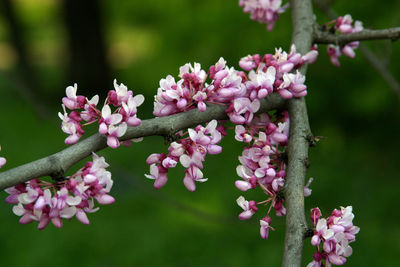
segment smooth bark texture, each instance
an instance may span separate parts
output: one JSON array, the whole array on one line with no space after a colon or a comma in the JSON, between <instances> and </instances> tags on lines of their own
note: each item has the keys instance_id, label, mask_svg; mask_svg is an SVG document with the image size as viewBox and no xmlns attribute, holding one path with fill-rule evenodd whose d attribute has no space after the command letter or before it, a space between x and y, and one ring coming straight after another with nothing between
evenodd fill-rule
<instances>
[{"instance_id":1,"label":"smooth bark texture","mask_svg":"<svg viewBox=\"0 0 400 267\"><path fill-rule=\"evenodd\" d=\"M391 28L379 30L372 30L366 29L359 32L339 35L335 34L325 31L319 29L315 31L314 42L320 44L334 44L342 46L348 43L356 41L375 40L380 40L389 39L395 42L400 36L400 26L395 28Z\"/></svg>"},{"instance_id":2,"label":"smooth bark texture","mask_svg":"<svg viewBox=\"0 0 400 267\"><path fill-rule=\"evenodd\" d=\"M284 193L287 212L286 217L286 228L284 250L282 266L301 266L302 252L305 234L307 227L304 210L304 182L307 168L309 141L312 137L308 119L306 104L304 97L297 99L290 99L288 102L290 121L290 132L288 148L288 160L287 173ZM293 30L292 41L296 46L298 52L304 54L309 51L312 45L314 24L311 0L292 0L290 2L292 13ZM305 64L300 71L305 75L307 66Z\"/></svg>"},{"instance_id":3,"label":"smooth bark texture","mask_svg":"<svg viewBox=\"0 0 400 267\"><path fill-rule=\"evenodd\" d=\"M86 139L59 152L43 158L0 173L0 188L1 190L35 178L39 178L45 176L62 177L66 171L73 165L91 154L107 147L105 135L95 134ZM227 119L225 111L226 105L219 105L213 104L208 106L206 112L201 112L197 109L169 116L143 120L141 125L137 127L129 127L125 135L119 139L122 141L142 137L156 135L166 136L171 135L182 129L186 129L192 126L208 122L214 119L220 120ZM261 101L261 106L259 112L261 112L283 107L286 102L277 94L275 93L270 95L265 99Z\"/></svg>"}]
</instances>

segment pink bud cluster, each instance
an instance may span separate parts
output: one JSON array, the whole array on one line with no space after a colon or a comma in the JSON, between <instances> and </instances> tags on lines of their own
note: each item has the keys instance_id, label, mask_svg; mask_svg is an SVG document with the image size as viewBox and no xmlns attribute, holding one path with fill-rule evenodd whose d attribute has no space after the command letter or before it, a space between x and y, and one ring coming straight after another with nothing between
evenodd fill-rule
<instances>
[{"instance_id":1,"label":"pink bud cluster","mask_svg":"<svg viewBox=\"0 0 400 267\"><path fill-rule=\"evenodd\" d=\"M268 199L258 203L251 201L247 202L242 196L237 201L239 205L245 210L239 215L239 219L243 220L250 219L258 210L257 205L270 205L266 215L260 222L260 233L262 238L267 239L271 221L270 214L271 208L275 209L277 216L282 216L286 214L286 210L284 206L281 191L284 185L286 173L285 170L286 166L284 154L284 149L287 145L289 130L289 118L288 113L286 110L280 117L274 119L270 114L263 113L253 119L252 123L245 127L241 125L235 126L235 139L242 142L248 143L239 159L241 164L237 167L237 174L244 180L238 180L234 183L239 190L244 191L260 187L268 196Z\"/></svg>"},{"instance_id":2,"label":"pink bud cluster","mask_svg":"<svg viewBox=\"0 0 400 267\"><path fill-rule=\"evenodd\" d=\"M3 167L6 163L6 159L4 157L0 157L0 168ZM1 150L1 145L0 147L0 152Z\"/></svg>"},{"instance_id":3,"label":"pink bud cluster","mask_svg":"<svg viewBox=\"0 0 400 267\"><path fill-rule=\"evenodd\" d=\"M284 185L285 177L285 164L282 155L288 139L289 123L288 113L285 112L277 119L266 113L262 114L258 117L254 117L260 106L260 100L272 93L277 92L285 99L306 96L305 76L297 70L305 63L313 63L316 59L319 52L312 50L303 56L297 52L293 44L289 54L279 49L273 54L247 56L241 59L239 63L240 67L249 73L242 72L226 66L226 61L222 58L214 65L210 67L207 74L198 63L187 64L180 68L180 80L176 82L174 78L170 75L160 81L160 87L155 98L154 111L154 116L165 116L178 113L197 108L201 111L206 111L206 102L227 105L226 112L232 122L237 125L235 130L236 134L235 139L249 144L240 158L242 164L237 169L239 176L244 179L235 183L242 192L259 186L269 195L269 199L260 203L270 206L267 216L260 221L261 228L260 232L263 238L267 238L271 220L268 214L273 206L279 216L284 215L286 211L283 205L283 200L279 193ZM217 144L225 133L223 127L217 128L217 121L213 120L205 128L201 126L188 130L189 136L171 144L169 148L169 154L151 154L146 161L150 168L150 173L145 176L155 180L154 187L158 189L166 184L168 169L175 167L178 161L186 168L184 182L187 189L191 191L195 190L195 181L203 182L202 163L207 153L212 154L220 153L222 149ZM248 219L256 212L258 203L253 201L247 202L242 196L237 202L244 210L238 218L243 219ZM178 138L185 137L183 133L177 133ZM205 81L210 78L209 84ZM308 187L306 193L310 194Z\"/></svg>"},{"instance_id":4,"label":"pink bud cluster","mask_svg":"<svg viewBox=\"0 0 400 267\"><path fill-rule=\"evenodd\" d=\"M244 13L249 13L252 20L257 21L263 24L267 24L267 30L270 31L272 30L276 21L278 20L281 13L285 12L289 5L288 3L282 7L282 0L239 0L239 6L243 8Z\"/></svg>"},{"instance_id":5,"label":"pink bud cluster","mask_svg":"<svg viewBox=\"0 0 400 267\"><path fill-rule=\"evenodd\" d=\"M124 135L128 126L137 126L141 124L141 120L136 117L137 107L141 105L144 101L143 95L139 95L133 96L133 92L123 84L118 85L114 79L114 90L108 91L108 96L102 109L100 111L97 106L99 99L98 94L90 100L84 96L76 95L77 91L77 85L66 87L66 97L62 98L64 114L60 113L58 114L62 122L62 131L70 135L65 140L66 144L70 145L78 142L81 137L84 133L83 126L97 122L99 125L99 133L103 135L107 136L107 145L112 148L116 148L120 146L118 138ZM110 106L116 107L113 113ZM72 111L68 115L66 108ZM124 144L129 145L130 141Z\"/></svg>"},{"instance_id":6,"label":"pink bud cluster","mask_svg":"<svg viewBox=\"0 0 400 267\"><path fill-rule=\"evenodd\" d=\"M354 58L355 54L354 50L359 46L359 42L355 41L347 44L342 47L332 44L328 45L327 51L331 61L334 66L340 66L339 57L343 54L350 58ZM352 16L348 14L340 17L336 20L336 24L334 27L335 33L348 34L358 32L363 30L362 22L356 20L352 26L353 22Z\"/></svg>"},{"instance_id":7,"label":"pink bud cluster","mask_svg":"<svg viewBox=\"0 0 400 267\"><path fill-rule=\"evenodd\" d=\"M342 206L340 210L334 209L331 216L326 219L321 217L321 211L317 208L311 209L311 219L315 228L313 236L311 240L311 244L317 247L317 252L315 252L313 256L314 260L306 266L311 267L331 266L331 264L338 265L342 265L346 262L346 258L352 255L352 248L348 245L355 240L355 235L360 231L359 227L353 225L354 214L352 212L352 207L349 206L345 208ZM325 259L325 265L321 262Z\"/></svg>"},{"instance_id":8,"label":"pink bud cluster","mask_svg":"<svg viewBox=\"0 0 400 267\"><path fill-rule=\"evenodd\" d=\"M164 153L158 154L152 154L147 158L146 162L150 167L150 174L145 175L147 178L155 180L154 187L158 189L164 186L168 180L167 175L169 168L174 168L179 161L182 166L186 168L185 172L185 176L183 180L185 187L190 191L196 191L196 186L195 182L206 182L208 178L204 178L201 170L203 169L203 163L207 154L217 154L221 153L222 149L218 144L221 140L224 130L219 126L217 127L217 120L213 120L208 123L206 127L199 125L193 129L188 129L188 137L184 138L186 135L181 132L177 133L178 137L183 138L170 144L168 156Z\"/></svg>"},{"instance_id":9,"label":"pink bud cluster","mask_svg":"<svg viewBox=\"0 0 400 267\"><path fill-rule=\"evenodd\" d=\"M263 98L268 94L272 92L276 92L280 94L282 98L287 99L294 97L301 97L307 94L305 82L305 76L301 74L298 70L304 63L314 63L318 55L318 51L312 50L304 55L297 53L295 45L291 45L290 53L287 53L280 48L275 50L275 54L266 54L262 57L258 54L251 56L250 55L241 59L238 65L244 70L249 71L248 79L245 83L250 99L259 99Z\"/></svg>"},{"instance_id":10,"label":"pink bud cluster","mask_svg":"<svg viewBox=\"0 0 400 267\"><path fill-rule=\"evenodd\" d=\"M259 54L242 58L239 63L240 67L249 73L245 73L226 66L226 61L222 58L214 65L210 67L208 73L202 70L200 63L194 63L194 67L189 63L180 68L180 80L176 82L174 78L170 75L160 81L160 85L155 99L153 115L158 116L166 116L186 111L197 107L201 112L206 110L206 102L223 104L228 105L227 113L234 124L249 124L254 114L259 108L260 104L259 100L274 92L278 92L284 99L306 96L305 76L296 70L306 63L313 63L316 59L319 52L312 50L303 56L297 52L293 44L289 54L277 48L275 55L267 54L262 57ZM210 82L206 83L207 77L211 78Z\"/></svg>"},{"instance_id":11,"label":"pink bud cluster","mask_svg":"<svg viewBox=\"0 0 400 267\"><path fill-rule=\"evenodd\" d=\"M280 49L276 50L275 55L267 54L262 59L260 55L248 56L241 59L239 64L248 74L228 67L224 59L220 58L216 64L210 67L208 73L201 69L200 63L186 64L181 67L178 82L170 75L160 81L160 87L155 98L153 115L158 116L166 116L197 108L203 112L207 109L206 102L227 105L226 113L234 124L251 124L254 114L260 107L260 100L273 92L278 92L283 98L300 97L306 95L305 76L299 72L291 73L301 67L306 62L313 63L318 55L318 51L311 51L302 57L293 45L289 54ZM206 153L215 154L221 152L214 145L220 141L221 133L216 129L217 121L213 121L205 128L199 125L194 129L189 129L189 137L185 138L178 142L173 142L169 149L169 155L161 154L152 154L147 160L147 164L151 165L150 174L145 176L151 179L155 179L154 188L161 188L167 181L168 168L175 167L179 159L182 165L187 168L184 182L186 187L191 191L195 191L195 185L193 181L203 181L203 174L199 171L202 167L202 162ZM185 136L178 132L178 137ZM205 82L209 76L209 83ZM209 148L211 143L214 148ZM210 133L212 137L207 137ZM213 137L214 134L219 138Z\"/></svg>"},{"instance_id":12,"label":"pink bud cluster","mask_svg":"<svg viewBox=\"0 0 400 267\"><path fill-rule=\"evenodd\" d=\"M62 227L62 219L71 219L75 216L82 224L89 224L89 220L86 214L96 212L99 208L94 208L94 200L103 205L111 204L115 201L113 197L108 194L111 189L113 182L111 178L111 173L104 169L109 166L105 161L103 157L99 157L93 153L93 162L87 162L83 168L73 175L64 180L51 183L37 179L26 182L4 190L11 195L6 198L6 203L15 204L13 211L17 216L21 216L19 221L22 225L34 221L38 221L38 229L43 229L51 222L58 228Z\"/></svg>"},{"instance_id":13,"label":"pink bud cluster","mask_svg":"<svg viewBox=\"0 0 400 267\"><path fill-rule=\"evenodd\" d=\"M178 82L170 75L160 81L160 87L155 97L154 110L153 114L156 116L166 116L186 111L196 107L201 111L206 111L206 102L231 103L236 98L246 96L246 88L242 82L244 78L245 74L234 69L226 66L226 61L221 57L216 64L210 67L208 74L202 69L200 63L194 63L194 67L188 63L181 67L179 77L181 78ZM211 83L206 83L207 76L211 78Z\"/></svg>"}]
</instances>

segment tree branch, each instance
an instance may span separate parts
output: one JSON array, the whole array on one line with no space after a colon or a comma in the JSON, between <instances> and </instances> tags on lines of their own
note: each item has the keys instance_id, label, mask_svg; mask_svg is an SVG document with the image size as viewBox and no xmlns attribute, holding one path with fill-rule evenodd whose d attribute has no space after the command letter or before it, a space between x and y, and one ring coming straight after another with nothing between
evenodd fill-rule
<instances>
[{"instance_id":1,"label":"tree branch","mask_svg":"<svg viewBox=\"0 0 400 267\"><path fill-rule=\"evenodd\" d=\"M301 266L301 262L304 237L307 227L304 210L304 182L307 168L306 164L308 157L309 139L311 132L309 124L305 99L300 97L299 99L290 99L288 102L290 122L290 132L288 148L288 160L287 173L285 185L285 199L287 211L286 218L286 227L284 251L283 257L282 266ZM292 41L296 46L299 53L304 54L310 50L313 40L313 31L314 27L313 14L311 0L290 0L292 12L293 30ZM301 72L305 75L307 67L307 64L301 68Z\"/></svg>"},{"instance_id":2,"label":"tree branch","mask_svg":"<svg viewBox=\"0 0 400 267\"><path fill-rule=\"evenodd\" d=\"M400 84L393 76L387 68L387 66L367 47L361 43L358 48L368 61L372 67L376 70L393 90L397 95L400 100ZM315 4L331 19L337 18L338 16L330 6L330 4L320 0L314 0Z\"/></svg>"},{"instance_id":3,"label":"tree branch","mask_svg":"<svg viewBox=\"0 0 400 267\"><path fill-rule=\"evenodd\" d=\"M391 28L379 30L372 30L366 29L359 32L339 35L318 29L314 32L314 43L321 44L334 44L342 46L348 43L356 41L375 40L380 40L389 39L395 42L400 36L400 27L394 27L396 28Z\"/></svg>"},{"instance_id":4,"label":"tree branch","mask_svg":"<svg viewBox=\"0 0 400 267\"><path fill-rule=\"evenodd\" d=\"M60 177L73 165L91 154L107 147L105 135L95 134L61 151L44 158L34 161L0 173L0 190L37 178L45 176ZM168 135L173 134L180 130L189 128L194 125L208 122L214 119L223 120L228 118L225 112L226 106L213 104L209 104L205 112L201 112L197 109L165 117L161 117L143 120L141 125L137 127L129 127L125 135L119 139L122 141L142 137L156 135ZM283 107L286 103L278 94L274 93L262 100L259 112L264 112L269 110Z\"/></svg>"}]
</instances>

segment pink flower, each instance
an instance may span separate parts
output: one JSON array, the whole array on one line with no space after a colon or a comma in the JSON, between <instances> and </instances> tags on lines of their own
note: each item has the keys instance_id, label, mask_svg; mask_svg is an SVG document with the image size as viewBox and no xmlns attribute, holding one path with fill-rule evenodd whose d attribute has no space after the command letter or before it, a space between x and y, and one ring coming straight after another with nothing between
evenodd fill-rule
<instances>
[{"instance_id":1,"label":"pink flower","mask_svg":"<svg viewBox=\"0 0 400 267\"><path fill-rule=\"evenodd\" d=\"M3 167L6 163L6 159L4 157L0 157L0 168ZM1 145L0 147L0 152L1 150Z\"/></svg>"},{"instance_id":2,"label":"pink flower","mask_svg":"<svg viewBox=\"0 0 400 267\"><path fill-rule=\"evenodd\" d=\"M258 99L254 99L252 102L250 99L242 97L243 98L236 98L231 105L226 111L232 122L236 124L246 124L250 123L253 117L255 112L257 112L260 106L260 103Z\"/></svg>"},{"instance_id":3,"label":"pink flower","mask_svg":"<svg viewBox=\"0 0 400 267\"><path fill-rule=\"evenodd\" d=\"M150 175L146 174L144 176L150 179L154 179L155 180L154 184L154 188L156 189L160 189L162 187L166 184L168 180L167 176L167 172L165 168L164 168L160 165L152 164L150 167Z\"/></svg>"},{"instance_id":4,"label":"pink flower","mask_svg":"<svg viewBox=\"0 0 400 267\"><path fill-rule=\"evenodd\" d=\"M340 66L339 57L342 53L350 58L354 58L355 54L354 50L359 46L359 42L355 41L347 44L340 48L339 46L332 44L328 45L327 51L331 61L334 66ZM356 20L353 27L353 21L352 16L348 14L340 17L336 20L336 30L342 34L348 34L358 32L363 30L362 22Z\"/></svg>"},{"instance_id":5,"label":"pink flower","mask_svg":"<svg viewBox=\"0 0 400 267\"><path fill-rule=\"evenodd\" d=\"M313 246L315 246L319 245L322 237L324 241L328 240L333 237L334 233L333 230L329 229L328 228L326 219L319 219L317 224L316 227L316 233L312 238L311 242Z\"/></svg>"},{"instance_id":6,"label":"pink flower","mask_svg":"<svg viewBox=\"0 0 400 267\"><path fill-rule=\"evenodd\" d=\"M76 82L72 88L72 86L68 86L66 89L66 93L67 97L63 97L62 101L65 106L69 109L72 110L76 109L83 108L86 102L86 98L83 96L78 96L76 95L77 89L77 85Z\"/></svg>"},{"instance_id":7,"label":"pink flower","mask_svg":"<svg viewBox=\"0 0 400 267\"><path fill-rule=\"evenodd\" d=\"M245 128L241 125L236 125L235 128L235 139L238 141L243 142L250 143L252 139L252 136L248 134L248 133Z\"/></svg>"},{"instance_id":8,"label":"pink flower","mask_svg":"<svg viewBox=\"0 0 400 267\"><path fill-rule=\"evenodd\" d=\"M205 182L209 179L207 178L203 178L203 174L201 170L197 166L193 165L189 165L191 166L185 170L185 174L186 174L183 181L185 186L188 190L192 192L196 190L196 187L195 182Z\"/></svg>"},{"instance_id":9,"label":"pink flower","mask_svg":"<svg viewBox=\"0 0 400 267\"><path fill-rule=\"evenodd\" d=\"M283 0L239 0L239 6L243 7L243 12L251 14L251 19L259 22L267 24L267 30L270 31L272 30L275 23L278 19L280 14L284 12L288 8L288 4L284 6L281 6Z\"/></svg>"},{"instance_id":10,"label":"pink flower","mask_svg":"<svg viewBox=\"0 0 400 267\"><path fill-rule=\"evenodd\" d=\"M76 120L73 116L70 117L66 111L64 105L62 105L64 112L64 114L63 114L59 112L58 115L62 122L61 128L63 132L69 134L70 136L65 139L65 143L68 145L74 144L79 141L79 140L84 133L84 132L80 124L80 120L81 120L79 116ZM71 115L76 114L71 112Z\"/></svg>"},{"instance_id":11,"label":"pink flower","mask_svg":"<svg viewBox=\"0 0 400 267\"><path fill-rule=\"evenodd\" d=\"M123 116L123 121L125 121L128 125L133 127L137 126L141 124L141 120L137 118L136 114L137 112L137 107L141 105L144 101L144 99L143 95L138 95L134 96L129 96L129 97L126 103L122 101L122 108L119 113Z\"/></svg>"},{"instance_id":12,"label":"pink flower","mask_svg":"<svg viewBox=\"0 0 400 267\"><path fill-rule=\"evenodd\" d=\"M330 58L332 64L335 66L339 67L340 65L340 63L338 59L341 54L341 53L338 46L336 46L331 44L329 45L328 46L328 54Z\"/></svg>"},{"instance_id":13,"label":"pink flower","mask_svg":"<svg viewBox=\"0 0 400 267\"><path fill-rule=\"evenodd\" d=\"M305 80L305 76L303 75L298 71L296 71L296 74L290 73L284 73L283 76L283 81L279 87L279 91L278 91L282 98L286 99L294 97L301 97L306 95L307 93L306 89L308 88L304 85Z\"/></svg>"},{"instance_id":14,"label":"pink flower","mask_svg":"<svg viewBox=\"0 0 400 267\"><path fill-rule=\"evenodd\" d=\"M257 211L258 210L257 205L255 201L246 201L244 197L242 196L240 196L237 200L237 204L244 210L243 212L239 214L239 219L242 220L246 220L251 218Z\"/></svg>"},{"instance_id":15,"label":"pink flower","mask_svg":"<svg viewBox=\"0 0 400 267\"><path fill-rule=\"evenodd\" d=\"M263 67L261 64L257 72L251 70L248 76L250 81L246 82L246 87L249 92L250 96L251 101L252 100L257 99L255 98L261 99L265 98L268 94L272 93L273 89L273 85L275 81L276 69L272 66L268 67L266 71L267 72L262 71Z\"/></svg>"},{"instance_id":16,"label":"pink flower","mask_svg":"<svg viewBox=\"0 0 400 267\"><path fill-rule=\"evenodd\" d=\"M0 157L0 168L4 166L6 163L6 159L4 157Z\"/></svg>"},{"instance_id":17,"label":"pink flower","mask_svg":"<svg viewBox=\"0 0 400 267\"><path fill-rule=\"evenodd\" d=\"M84 111L81 112L80 115L81 118L88 122L92 122L96 120L98 116L97 112L97 107L96 107L99 101L99 97L100 96L96 95L90 100L87 99L86 103L84 106Z\"/></svg>"},{"instance_id":18,"label":"pink flower","mask_svg":"<svg viewBox=\"0 0 400 267\"><path fill-rule=\"evenodd\" d=\"M99 128L99 133L102 134L107 134L109 126L119 124L122 120L123 116L120 114L111 114L111 109L109 105L104 105L101 112L101 118Z\"/></svg>"},{"instance_id":19,"label":"pink flower","mask_svg":"<svg viewBox=\"0 0 400 267\"><path fill-rule=\"evenodd\" d=\"M240 59L239 64L240 67L246 71L250 71L258 67L258 65L260 61L260 54L259 56L258 54L253 56L249 55Z\"/></svg>"},{"instance_id":20,"label":"pink flower","mask_svg":"<svg viewBox=\"0 0 400 267\"><path fill-rule=\"evenodd\" d=\"M127 129L127 124L124 122L117 126L111 125L110 125L108 129L107 136L107 145L112 148L114 149L119 147L120 145L118 138L122 137L125 133Z\"/></svg>"},{"instance_id":21,"label":"pink flower","mask_svg":"<svg viewBox=\"0 0 400 267\"><path fill-rule=\"evenodd\" d=\"M309 188L310 185L313 180L313 178L309 178L308 182L307 183L304 187L304 196L307 197L311 195L312 191L313 190Z\"/></svg>"},{"instance_id":22,"label":"pink flower","mask_svg":"<svg viewBox=\"0 0 400 267\"><path fill-rule=\"evenodd\" d=\"M114 90L110 90L108 93L108 98L107 98L109 103L115 106L120 106L123 102L127 103L129 98L133 95L133 92L129 90L128 90L127 86L121 83L119 86L116 79L114 79L114 86L115 92Z\"/></svg>"},{"instance_id":23,"label":"pink flower","mask_svg":"<svg viewBox=\"0 0 400 267\"><path fill-rule=\"evenodd\" d=\"M17 216L21 216L20 223L25 224L34 221L38 221L38 229L43 229L51 222L58 228L62 227L62 219L69 219L76 215L77 219L86 224L89 223L85 212L96 212L98 208L94 209L93 199L96 199L101 205L110 204L115 201L113 197L107 194L110 190L112 185L111 174L103 168L108 166L103 157L99 157L93 153L93 162L89 162L80 170L67 180L50 183L37 179L6 189L10 195L5 201L9 203L14 204L13 211Z\"/></svg>"},{"instance_id":24,"label":"pink flower","mask_svg":"<svg viewBox=\"0 0 400 267\"><path fill-rule=\"evenodd\" d=\"M260 234L263 239L268 239L269 234L269 230L271 227L270 228L271 218L268 216L267 216L261 220L260 221Z\"/></svg>"},{"instance_id":25,"label":"pink flower","mask_svg":"<svg viewBox=\"0 0 400 267\"><path fill-rule=\"evenodd\" d=\"M346 258L352 255L352 248L348 245L355 240L355 234L359 233L359 228L353 225L352 221L354 217L351 206L344 208L342 206L340 211L335 209L332 213L332 215L326 219L324 218L320 218L321 214L319 209L317 208L312 209L312 220L314 225L316 224L314 235L311 240L312 245L319 247L320 243L323 242L322 249L323 247L323 252L317 252L314 256L314 261L307 266L321 266L322 259L325 259L327 267L331 264L342 265L346 262Z\"/></svg>"}]
</instances>

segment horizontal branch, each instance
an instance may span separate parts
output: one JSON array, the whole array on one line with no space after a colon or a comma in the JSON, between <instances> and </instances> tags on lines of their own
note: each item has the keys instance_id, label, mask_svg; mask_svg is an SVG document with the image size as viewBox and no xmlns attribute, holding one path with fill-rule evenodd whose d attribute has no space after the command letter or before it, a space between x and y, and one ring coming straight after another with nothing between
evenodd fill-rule
<instances>
[{"instance_id":1,"label":"horizontal branch","mask_svg":"<svg viewBox=\"0 0 400 267\"><path fill-rule=\"evenodd\" d=\"M58 177L62 177L66 171L73 165L91 154L107 147L105 135L95 134L61 151L44 158L22 165L0 173L0 190L28 181L32 179L47 176ZM201 112L197 109L191 110L186 112L164 117L159 117L142 121L141 125L137 127L128 127L126 134L119 139L122 141L142 137L157 135L165 136L173 134L181 130L200 124L208 122L214 119L223 120L228 118L225 112L226 106L214 104L209 104L205 112ZM286 103L278 94L274 93L262 100L259 112L263 112L274 109L283 107Z\"/></svg>"},{"instance_id":2,"label":"horizontal branch","mask_svg":"<svg viewBox=\"0 0 400 267\"><path fill-rule=\"evenodd\" d=\"M370 49L363 44L360 44L359 48L361 52L365 57L371 65L382 77L393 90L397 95L400 100L400 83L396 79L391 73L381 59L376 56ZM319 0L313 0L316 4L330 19L334 19L338 17L338 16L330 6L327 2Z\"/></svg>"},{"instance_id":3,"label":"horizontal branch","mask_svg":"<svg viewBox=\"0 0 400 267\"><path fill-rule=\"evenodd\" d=\"M334 44L342 46L348 43L356 41L376 40L380 40L389 39L395 42L400 36L400 27L394 27L396 28L391 28L379 30L372 30L366 29L359 32L347 34L343 34L339 35L318 29L314 32L314 43L321 44Z\"/></svg>"}]
</instances>

